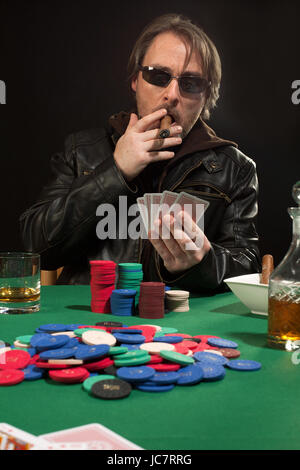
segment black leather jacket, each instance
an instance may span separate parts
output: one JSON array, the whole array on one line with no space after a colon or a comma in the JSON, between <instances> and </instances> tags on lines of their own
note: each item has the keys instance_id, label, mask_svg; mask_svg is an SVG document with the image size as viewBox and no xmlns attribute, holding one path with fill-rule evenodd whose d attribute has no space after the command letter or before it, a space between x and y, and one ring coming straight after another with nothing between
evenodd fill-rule
<instances>
[{"instance_id":1,"label":"black leather jacket","mask_svg":"<svg viewBox=\"0 0 300 470\"><path fill-rule=\"evenodd\" d=\"M118 207L119 196L128 196L128 207L136 202L136 198L148 191L142 180L137 179L137 185L126 182L116 165L113 156L116 134L103 128L74 133L66 139L64 152L54 155L51 160L53 175L49 184L43 190L37 202L20 217L24 245L27 250L40 253L42 269L52 270L65 266L57 283L66 284L86 284L90 282L89 259L108 259L117 262L143 262L144 280L162 281L196 293L213 293L224 288L223 280L228 277L260 271L260 258L257 245L258 239L255 227L255 219L257 212L257 176L254 162L233 146L225 145L185 155L161 174L157 192L168 190L176 192L184 191L208 200L210 204L205 214L205 233L212 247L201 263L175 276L166 271L161 260L148 240L116 239L99 240L96 235L96 226L100 219L96 215L96 208L103 203L110 203Z\"/></svg>"}]
</instances>

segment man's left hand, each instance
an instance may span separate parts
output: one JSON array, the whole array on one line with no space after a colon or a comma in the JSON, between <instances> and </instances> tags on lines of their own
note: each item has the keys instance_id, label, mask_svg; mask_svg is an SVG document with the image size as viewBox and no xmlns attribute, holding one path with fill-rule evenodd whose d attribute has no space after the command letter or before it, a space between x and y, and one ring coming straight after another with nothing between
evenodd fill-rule
<instances>
[{"instance_id":1,"label":"man's left hand","mask_svg":"<svg viewBox=\"0 0 300 470\"><path fill-rule=\"evenodd\" d=\"M165 267L171 273L178 273L186 270L201 262L203 258L211 248L210 243L204 233L192 219L189 214L180 211L176 216L169 214L155 220L153 229L149 231L148 238L162 259Z\"/></svg>"}]
</instances>

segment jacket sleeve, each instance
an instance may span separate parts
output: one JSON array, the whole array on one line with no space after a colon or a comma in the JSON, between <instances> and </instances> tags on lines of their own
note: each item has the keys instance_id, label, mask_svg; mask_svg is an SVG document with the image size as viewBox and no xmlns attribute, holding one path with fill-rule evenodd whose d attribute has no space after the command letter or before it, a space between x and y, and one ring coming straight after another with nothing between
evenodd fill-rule
<instances>
[{"instance_id":1,"label":"jacket sleeve","mask_svg":"<svg viewBox=\"0 0 300 470\"><path fill-rule=\"evenodd\" d=\"M201 262L184 272L174 275L168 272L164 267L161 259L157 260L157 267L164 281L171 286L176 286L182 289L198 293L213 293L226 290L227 286L222 282L227 278L240 275L259 272L261 268L260 256L258 246L258 237L255 226L255 221L257 214L258 183L255 163L249 159L240 171L232 193L231 203L229 204L221 221L217 239L210 240L211 248Z\"/></svg>"},{"instance_id":2,"label":"jacket sleeve","mask_svg":"<svg viewBox=\"0 0 300 470\"><path fill-rule=\"evenodd\" d=\"M101 140L97 148L104 148L97 162L86 172L78 171L77 151L81 150L74 145L71 149L69 145L70 140L74 141L74 137L66 139L65 152L56 154L51 159L51 168L52 176L48 185L42 191L36 203L22 214L20 218L21 230L24 245L27 250L41 253L41 268L51 270L63 266L75 258L83 256L89 245L89 240L95 239L97 218L96 211L99 204L104 203L117 204L120 195L134 196L136 190L128 186L121 173L115 163L112 149L105 142L101 147Z\"/></svg>"}]
</instances>

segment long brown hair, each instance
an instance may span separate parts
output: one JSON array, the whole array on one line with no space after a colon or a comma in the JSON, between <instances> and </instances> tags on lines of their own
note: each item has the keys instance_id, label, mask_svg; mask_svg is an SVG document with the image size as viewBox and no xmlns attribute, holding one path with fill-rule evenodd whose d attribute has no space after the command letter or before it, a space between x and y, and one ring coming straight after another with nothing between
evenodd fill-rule
<instances>
[{"instance_id":1,"label":"long brown hair","mask_svg":"<svg viewBox=\"0 0 300 470\"><path fill-rule=\"evenodd\" d=\"M165 32L172 32L178 36L182 37L190 47L188 56L186 59L185 67L187 65L194 50L199 53L201 57L204 77L212 83L207 92L207 99L201 115L202 119L209 119L211 110L215 107L219 96L219 92L221 77L221 63L219 55L214 44L202 29L188 18L181 15L172 13L163 15L155 19L145 27L135 44L128 62L128 76L129 84L137 76L139 64L142 64L143 59L149 47L156 36Z\"/></svg>"}]
</instances>

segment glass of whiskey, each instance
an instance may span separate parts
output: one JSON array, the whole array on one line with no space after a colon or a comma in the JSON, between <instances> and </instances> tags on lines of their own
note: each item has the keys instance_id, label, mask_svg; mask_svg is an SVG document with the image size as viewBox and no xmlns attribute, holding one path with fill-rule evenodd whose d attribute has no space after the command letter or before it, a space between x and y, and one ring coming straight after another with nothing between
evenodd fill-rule
<instances>
[{"instance_id":1,"label":"glass of whiskey","mask_svg":"<svg viewBox=\"0 0 300 470\"><path fill-rule=\"evenodd\" d=\"M40 307L40 254L21 252L8 252L0 253L0 314L21 314L39 311Z\"/></svg>"}]
</instances>

